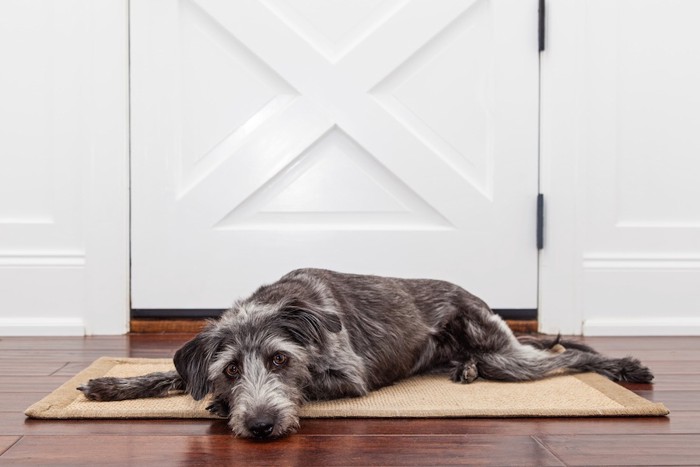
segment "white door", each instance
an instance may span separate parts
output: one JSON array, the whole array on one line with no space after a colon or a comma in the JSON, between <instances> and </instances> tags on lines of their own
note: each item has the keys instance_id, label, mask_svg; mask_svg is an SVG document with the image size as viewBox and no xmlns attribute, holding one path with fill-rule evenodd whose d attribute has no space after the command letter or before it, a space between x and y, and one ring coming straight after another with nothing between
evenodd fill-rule
<instances>
[{"instance_id":1,"label":"white door","mask_svg":"<svg viewBox=\"0 0 700 467\"><path fill-rule=\"evenodd\" d=\"M535 204L537 185L538 58L536 0L249 0L150 0L131 3L132 98L132 302L133 308L224 308L237 298L295 268L307 266L395 276L443 278L463 285L497 308L536 308L537 252L535 246Z\"/></svg>"}]
</instances>

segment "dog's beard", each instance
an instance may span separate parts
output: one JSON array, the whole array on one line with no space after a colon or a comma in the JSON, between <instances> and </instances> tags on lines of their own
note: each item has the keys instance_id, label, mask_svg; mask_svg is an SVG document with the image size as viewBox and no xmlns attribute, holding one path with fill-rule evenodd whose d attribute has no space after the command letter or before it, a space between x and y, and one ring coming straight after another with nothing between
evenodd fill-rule
<instances>
[{"instance_id":1,"label":"dog's beard","mask_svg":"<svg viewBox=\"0 0 700 467\"><path fill-rule=\"evenodd\" d=\"M248 438L276 438L288 435L297 431L299 427L299 411L303 401L302 395L296 387L288 386L278 381L268 380L262 385L254 388L246 387L246 382L240 383L232 392L234 402L230 404L231 409L228 425L236 436ZM272 425L272 431L263 435L256 433L254 428L257 423L262 423Z\"/></svg>"}]
</instances>

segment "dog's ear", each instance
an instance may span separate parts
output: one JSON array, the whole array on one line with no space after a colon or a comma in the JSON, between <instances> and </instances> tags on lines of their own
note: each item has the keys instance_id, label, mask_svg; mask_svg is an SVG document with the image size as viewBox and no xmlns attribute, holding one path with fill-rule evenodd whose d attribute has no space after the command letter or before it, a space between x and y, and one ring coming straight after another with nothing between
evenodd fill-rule
<instances>
[{"instance_id":1,"label":"dog's ear","mask_svg":"<svg viewBox=\"0 0 700 467\"><path fill-rule=\"evenodd\" d=\"M289 332L294 340L305 346L313 343L320 346L324 345L327 339L327 333L339 333L342 329L342 323L337 313L318 307L313 306L300 300L292 300L283 307L279 315L282 328Z\"/></svg>"},{"instance_id":2,"label":"dog's ear","mask_svg":"<svg viewBox=\"0 0 700 467\"><path fill-rule=\"evenodd\" d=\"M213 390L212 384L208 377L208 369L214 355L217 351L221 340L217 332L216 333L212 325L209 326L199 334L185 344L175 353L174 360L175 367L185 383L186 391L191 394L195 400L200 400Z\"/></svg>"}]
</instances>

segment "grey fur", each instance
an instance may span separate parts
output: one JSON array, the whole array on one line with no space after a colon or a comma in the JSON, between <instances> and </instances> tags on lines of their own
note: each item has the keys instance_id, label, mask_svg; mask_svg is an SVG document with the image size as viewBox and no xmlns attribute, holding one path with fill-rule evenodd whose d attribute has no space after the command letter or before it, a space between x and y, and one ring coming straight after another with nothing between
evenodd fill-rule
<instances>
[{"instance_id":1,"label":"grey fur","mask_svg":"<svg viewBox=\"0 0 700 467\"><path fill-rule=\"evenodd\" d=\"M595 371L617 381L650 382L654 375L634 358L608 358L582 344L555 339L516 338L502 319L493 313L483 301L454 284L435 280L416 280L345 274L320 269L300 269L286 275L275 283L261 287L248 298L238 302L177 351L174 360L177 372L161 373L132 378L98 378L79 388L91 400L111 400L163 396L174 390L184 390L199 400L211 394L210 412L228 418L232 430L237 436L262 438L282 436L294 432L299 427L298 410L304 401L359 396L407 377L425 372L446 372L454 382L469 383L478 377L507 381L524 381L542 378L557 372Z\"/></svg>"}]
</instances>

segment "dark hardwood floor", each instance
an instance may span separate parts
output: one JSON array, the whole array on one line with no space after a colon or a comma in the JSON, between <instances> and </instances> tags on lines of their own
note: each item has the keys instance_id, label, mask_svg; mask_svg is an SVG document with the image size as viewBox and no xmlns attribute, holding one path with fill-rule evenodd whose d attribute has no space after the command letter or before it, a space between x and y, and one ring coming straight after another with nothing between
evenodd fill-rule
<instances>
[{"instance_id":1,"label":"dark hardwood floor","mask_svg":"<svg viewBox=\"0 0 700 467\"><path fill-rule=\"evenodd\" d=\"M584 340L607 354L618 356L637 355L656 372L656 385L628 385L636 393L651 400L664 402L672 412L668 417L638 418L542 419L373 419L303 420L300 433L272 442L255 442L231 437L224 421L192 420L123 420L43 421L26 419L22 411L100 356L169 357L191 335L181 334L136 334L131 336L71 338L0 338L0 464L88 465L413 465L489 464L500 465L700 465L700 337L616 338L588 338Z\"/></svg>"}]
</instances>

